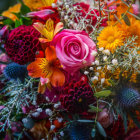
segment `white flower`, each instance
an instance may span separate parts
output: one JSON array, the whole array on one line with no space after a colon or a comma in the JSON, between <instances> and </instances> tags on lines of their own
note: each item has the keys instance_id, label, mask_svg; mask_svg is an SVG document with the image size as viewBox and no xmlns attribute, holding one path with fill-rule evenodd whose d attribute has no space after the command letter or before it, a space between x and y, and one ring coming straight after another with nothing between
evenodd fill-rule
<instances>
[{"instance_id":1,"label":"white flower","mask_svg":"<svg viewBox=\"0 0 140 140\"><path fill-rule=\"evenodd\" d=\"M54 104L54 108L58 109L57 108L61 105L57 104Z\"/></svg>"},{"instance_id":2,"label":"white flower","mask_svg":"<svg viewBox=\"0 0 140 140\"><path fill-rule=\"evenodd\" d=\"M52 8L55 8L56 6L56 4L54 3L52 3Z\"/></svg>"},{"instance_id":3,"label":"white flower","mask_svg":"<svg viewBox=\"0 0 140 140\"><path fill-rule=\"evenodd\" d=\"M42 108L38 108L37 111L38 112L42 113L41 112L43 111Z\"/></svg>"},{"instance_id":4,"label":"white flower","mask_svg":"<svg viewBox=\"0 0 140 140\"><path fill-rule=\"evenodd\" d=\"M91 67L88 69L92 71L93 69L93 67Z\"/></svg>"},{"instance_id":5,"label":"white flower","mask_svg":"<svg viewBox=\"0 0 140 140\"><path fill-rule=\"evenodd\" d=\"M96 72L95 75L98 76L99 76L99 72Z\"/></svg>"},{"instance_id":6,"label":"white flower","mask_svg":"<svg viewBox=\"0 0 140 140\"><path fill-rule=\"evenodd\" d=\"M60 133L61 136L64 136L64 132L62 130Z\"/></svg>"},{"instance_id":7,"label":"white flower","mask_svg":"<svg viewBox=\"0 0 140 140\"><path fill-rule=\"evenodd\" d=\"M110 55L110 51L107 49L105 50L103 50L103 54Z\"/></svg>"},{"instance_id":8,"label":"white flower","mask_svg":"<svg viewBox=\"0 0 140 140\"><path fill-rule=\"evenodd\" d=\"M85 71L84 74L87 75L90 73L87 71Z\"/></svg>"},{"instance_id":9,"label":"white flower","mask_svg":"<svg viewBox=\"0 0 140 140\"><path fill-rule=\"evenodd\" d=\"M47 97L46 98L46 99L49 103L50 99Z\"/></svg>"},{"instance_id":10,"label":"white flower","mask_svg":"<svg viewBox=\"0 0 140 140\"><path fill-rule=\"evenodd\" d=\"M96 76L95 76L91 78L92 83L94 81L98 81L98 77Z\"/></svg>"},{"instance_id":11,"label":"white flower","mask_svg":"<svg viewBox=\"0 0 140 140\"><path fill-rule=\"evenodd\" d=\"M102 78L101 80L101 84L103 84L105 82L105 78Z\"/></svg>"},{"instance_id":12,"label":"white flower","mask_svg":"<svg viewBox=\"0 0 140 140\"><path fill-rule=\"evenodd\" d=\"M47 109L45 111L47 115L52 116L53 112L51 111L53 110Z\"/></svg>"},{"instance_id":13,"label":"white flower","mask_svg":"<svg viewBox=\"0 0 140 140\"><path fill-rule=\"evenodd\" d=\"M100 70L101 68L102 67L97 67L97 70Z\"/></svg>"},{"instance_id":14,"label":"white flower","mask_svg":"<svg viewBox=\"0 0 140 140\"><path fill-rule=\"evenodd\" d=\"M98 54L97 51L93 50L91 54L94 56L96 56Z\"/></svg>"},{"instance_id":15,"label":"white flower","mask_svg":"<svg viewBox=\"0 0 140 140\"><path fill-rule=\"evenodd\" d=\"M112 62L113 65L118 65L118 63L117 59L113 59Z\"/></svg>"},{"instance_id":16,"label":"white flower","mask_svg":"<svg viewBox=\"0 0 140 140\"><path fill-rule=\"evenodd\" d=\"M60 124L63 120L63 118L57 118L57 119Z\"/></svg>"},{"instance_id":17,"label":"white flower","mask_svg":"<svg viewBox=\"0 0 140 140\"><path fill-rule=\"evenodd\" d=\"M99 60L96 60L95 63L97 65L99 65Z\"/></svg>"},{"instance_id":18,"label":"white flower","mask_svg":"<svg viewBox=\"0 0 140 140\"><path fill-rule=\"evenodd\" d=\"M68 15L67 15L63 18L66 20L68 20Z\"/></svg>"},{"instance_id":19,"label":"white flower","mask_svg":"<svg viewBox=\"0 0 140 140\"><path fill-rule=\"evenodd\" d=\"M108 60L107 56L103 56L103 60L106 61Z\"/></svg>"},{"instance_id":20,"label":"white flower","mask_svg":"<svg viewBox=\"0 0 140 140\"><path fill-rule=\"evenodd\" d=\"M40 114L40 112L35 112L33 113L32 114L33 117L38 117Z\"/></svg>"},{"instance_id":21,"label":"white flower","mask_svg":"<svg viewBox=\"0 0 140 140\"><path fill-rule=\"evenodd\" d=\"M107 65L107 70L111 70L113 68L111 66Z\"/></svg>"},{"instance_id":22,"label":"white flower","mask_svg":"<svg viewBox=\"0 0 140 140\"><path fill-rule=\"evenodd\" d=\"M95 62L92 62L92 65L95 65Z\"/></svg>"},{"instance_id":23,"label":"white flower","mask_svg":"<svg viewBox=\"0 0 140 140\"><path fill-rule=\"evenodd\" d=\"M103 51L105 49L102 47L98 49L100 50L98 51Z\"/></svg>"},{"instance_id":24,"label":"white flower","mask_svg":"<svg viewBox=\"0 0 140 140\"><path fill-rule=\"evenodd\" d=\"M51 125L50 128L52 130L56 129L55 128L55 125Z\"/></svg>"}]
</instances>

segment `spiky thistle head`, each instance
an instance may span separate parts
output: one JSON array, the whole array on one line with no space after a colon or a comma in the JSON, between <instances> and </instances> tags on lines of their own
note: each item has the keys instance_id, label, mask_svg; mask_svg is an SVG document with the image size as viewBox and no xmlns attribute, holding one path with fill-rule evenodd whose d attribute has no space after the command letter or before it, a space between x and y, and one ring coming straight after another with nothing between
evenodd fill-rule
<instances>
[{"instance_id":1,"label":"spiky thistle head","mask_svg":"<svg viewBox=\"0 0 140 140\"><path fill-rule=\"evenodd\" d=\"M140 94L135 89L128 87L123 87L119 88L116 92L116 100L119 106L126 109L132 108L137 106L140 102Z\"/></svg>"},{"instance_id":2,"label":"spiky thistle head","mask_svg":"<svg viewBox=\"0 0 140 140\"><path fill-rule=\"evenodd\" d=\"M18 80L18 79L23 82L25 78L27 75L27 69L25 65L20 65L16 63L11 63L9 64L8 64L4 70L4 74L7 79L12 80Z\"/></svg>"},{"instance_id":3,"label":"spiky thistle head","mask_svg":"<svg viewBox=\"0 0 140 140\"><path fill-rule=\"evenodd\" d=\"M69 131L70 139L73 140L87 140L91 139L91 131L92 127L84 123L82 123L76 122L75 124L75 122L71 124L68 130Z\"/></svg>"}]
</instances>

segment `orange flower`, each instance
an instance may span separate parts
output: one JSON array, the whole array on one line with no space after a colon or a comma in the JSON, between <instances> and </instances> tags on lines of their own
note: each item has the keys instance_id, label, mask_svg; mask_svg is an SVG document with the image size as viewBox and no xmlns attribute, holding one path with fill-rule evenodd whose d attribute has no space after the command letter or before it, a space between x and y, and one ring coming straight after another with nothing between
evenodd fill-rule
<instances>
[{"instance_id":1,"label":"orange flower","mask_svg":"<svg viewBox=\"0 0 140 140\"><path fill-rule=\"evenodd\" d=\"M28 68L27 66L29 76L33 77L34 78L40 78L40 77L44 78L48 78L53 86L63 86L63 85L65 81L65 77L63 73L60 69L61 67L59 60L57 59L55 50L54 46L49 46L51 47L47 47L45 51L46 57L47 58L36 58L36 60L30 64L28 66Z\"/></svg>"},{"instance_id":2,"label":"orange flower","mask_svg":"<svg viewBox=\"0 0 140 140\"><path fill-rule=\"evenodd\" d=\"M14 6L9 8L8 10L3 12L2 15L3 16L7 17L13 20L14 22L17 18L18 19L16 15L12 13L19 13L20 12L21 4L19 3L15 5Z\"/></svg>"}]
</instances>

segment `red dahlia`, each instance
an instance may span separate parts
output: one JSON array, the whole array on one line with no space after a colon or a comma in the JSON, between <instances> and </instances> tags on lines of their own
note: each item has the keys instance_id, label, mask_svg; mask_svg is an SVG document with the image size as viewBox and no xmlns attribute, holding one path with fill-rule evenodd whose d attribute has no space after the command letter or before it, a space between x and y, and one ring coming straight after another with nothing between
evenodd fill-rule
<instances>
[{"instance_id":1,"label":"red dahlia","mask_svg":"<svg viewBox=\"0 0 140 140\"><path fill-rule=\"evenodd\" d=\"M88 110L88 108L89 104L93 103L95 100L94 95L93 97L93 92L91 88L87 82L82 80L81 80L77 82L73 81L66 85L64 88L60 97L60 100L62 105L67 111L75 113L82 113Z\"/></svg>"},{"instance_id":2,"label":"red dahlia","mask_svg":"<svg viewBox=\"0 0 140 140\"><path fill-rule=\"evenodd\" d=\"M39 51L41 48L40 42L39 42L38 38L40 35L40 33L31 26L27 26L23 25L21 26L20 26L11 31L11 33L10 33L7 41L5 45L5 48L7 53L11 60L19 64L23 65L29 62L34 61L35 57L36 51Z\"/></svg>"}]
</instances>

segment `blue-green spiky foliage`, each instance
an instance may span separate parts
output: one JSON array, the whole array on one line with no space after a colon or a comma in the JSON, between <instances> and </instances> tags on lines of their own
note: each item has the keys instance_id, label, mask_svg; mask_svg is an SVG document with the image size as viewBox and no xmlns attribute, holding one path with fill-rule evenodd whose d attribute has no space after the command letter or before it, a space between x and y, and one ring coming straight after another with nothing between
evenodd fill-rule
<instances>
[{"instance_id":1,"label":"blue-green spiky foliage","mask_svg":"<svg viewBox=\"0 0 140 140\"><path fill-rule=\"evenodd\" d=\"M27 67L24 65L20 65L16 63L11 63L9 64L8 64L4 70L4 74L7 79L12 80L19 80L23 82L24 82L24 80L27 75Z\"/></svg>"},{"instance_id":2,"label":"blue-green spiky foliage","mask_svg":"<svg viewBox=\"0 0 140 140\"><path fill-rule=\"evenodd\" d=\"M71 140L90 140L91 138L91 126L87 125L84 123L75 123L71 124L71 125L69 129L69 133L70 137Z\"/></svg>"},{"instance_id":3,"label":"blue-green spiky foliage","mask_svg":"<svg viewBox=\"0 0 140 140\"><path fill-rule=\"evenodd\" d=\"M138 93L139 92L131 88L123 87L118 90L117 91L117 96L116 94L117 100L117 101L120 107L127 109L132 108L136 106L140 103L140 94Z\"/></svg>"}]
</instances>

